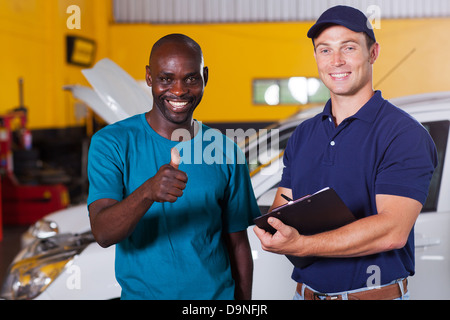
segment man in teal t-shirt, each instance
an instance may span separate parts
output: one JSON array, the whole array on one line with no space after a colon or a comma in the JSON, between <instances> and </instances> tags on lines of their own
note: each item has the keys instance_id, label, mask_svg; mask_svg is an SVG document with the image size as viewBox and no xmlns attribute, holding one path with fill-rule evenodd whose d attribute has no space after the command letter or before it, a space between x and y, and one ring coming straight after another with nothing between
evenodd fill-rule
<instances>
[{"instance_id":1,"label":"man in teal t-shirt","mask_svg":"<svg viewBox=\"0 0 450 320\"><path fill-rule=\"evenodd\" d=\"M246 230L256 216L260 214L252 189L247 167L241 151L236 145L222 135L193 119L193 112L201 100L208 77L208 68L204 67L201 49L195 41L185 35L173 34L162 38L153 46L146 76L147 84L151 86L154 100L153 108L147 113L134 116L106 127L95 134L92 140L89 153L88 172L90 185L88 202L92 231L98 243L104 247L116 244L116 277L122 288L122 299L251 299L253 263Z\"/></svg>"}]
</instances>

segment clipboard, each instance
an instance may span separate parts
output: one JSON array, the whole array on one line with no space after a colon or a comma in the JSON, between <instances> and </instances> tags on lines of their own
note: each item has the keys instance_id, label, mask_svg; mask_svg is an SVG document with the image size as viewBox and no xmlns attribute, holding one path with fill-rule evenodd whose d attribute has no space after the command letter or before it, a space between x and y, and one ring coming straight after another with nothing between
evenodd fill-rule
<instances>
[{"instance_id":1,"label":"clipboard","mask_svg":"<svg viewBox=\"0 0 450 320\"><path fill-rule=\"evenodd\" d=\"M273 234L277 231L267 223L268 217L276 217L285 224L295 228L303 235L311 235L339 228L356 220L355 216L351 212L338 195L332 188L327 187L315 193L287 203L274 209L270 212L254 219L255 224L259 227ZM316 257L300 257L285 255L296 267L303 268L311 264L320 258Z\"/></svg>"}]
</instances>

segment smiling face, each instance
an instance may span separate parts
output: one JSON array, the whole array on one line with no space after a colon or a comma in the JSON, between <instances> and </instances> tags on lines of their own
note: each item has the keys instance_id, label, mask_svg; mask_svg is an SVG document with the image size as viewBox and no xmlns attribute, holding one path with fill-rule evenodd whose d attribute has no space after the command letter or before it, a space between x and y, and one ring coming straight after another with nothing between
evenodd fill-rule
<instances>
[{"instance_id":1,"label":"smiling face","mask_svg":"<svg viewBox=\"0 0 450 320\"><path fill-rule=\"evenodd\" d=\"M314 39L315 49L315 56L319 73L321 79L330 91L331 95L339 95L346 96L355 95L363 90L372 92L372 66L378 56L379 51L379 47L378 43L373 44L371 48L367 48L366 39L364 33L354 32L342 26L336 25L329 27L322 31L318 37Z\"/></svg>"},{"instance_id":2,"label":"smiling face","mask_svg":"<svg viewBox=\"0 0 450 320\"><path fill-rule=\"evenodd\" d=\"M147 84L152 87L152 91L154 102L154 106L150 114L151 123L155 130L164 128L170 131L181 127L188 128L192 127L193 112L200 102L202 98L208 75L208 69L203 66L203 59L201 53L186 43L173 41L162 44L152 52L150 64L146 69L146 76ZM167 136L164 132L162 135Z\"/></svg>"}]
</instances>

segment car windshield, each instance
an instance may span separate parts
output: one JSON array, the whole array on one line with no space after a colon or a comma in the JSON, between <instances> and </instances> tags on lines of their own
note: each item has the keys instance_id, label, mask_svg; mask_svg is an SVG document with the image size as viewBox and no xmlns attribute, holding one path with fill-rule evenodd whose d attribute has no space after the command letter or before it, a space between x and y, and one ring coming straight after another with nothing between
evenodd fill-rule
<instances>
[{"instance_id":1,"label":"car windshield","mask_svg":"<svg viewBox=\"0 0 450 320\"><path fill-rule=\"evenodd\" d=\"M253 176L263 168L269 165L273 162L282 157L289 138L299 123L296 121L281 125L277 124L261 130L255 134L242 141L239 145L244 152L251 176Z\"/></svg>"}]
</instances>

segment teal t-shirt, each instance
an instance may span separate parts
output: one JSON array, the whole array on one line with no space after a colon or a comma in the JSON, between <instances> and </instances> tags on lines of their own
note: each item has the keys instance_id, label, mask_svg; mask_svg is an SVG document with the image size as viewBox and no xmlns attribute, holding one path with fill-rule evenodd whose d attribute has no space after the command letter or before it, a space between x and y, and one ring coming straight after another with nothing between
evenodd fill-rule
<instances>
[{"instance_id":1,"label":"teal t-shirt","mask_svg":"<svg viewBox=\"0 0 450 320\"><path fill-rule=\"evenodd\" d=\"M230 264L222 232L231 233L245 230L260 213L254 196L248 171L242 152L233 142L214 130L202 124L194 139L180 143L166 139L155 132L147 122L143 113L105 127L95 134L91 142L88 161L89 190L88 205L99 199L108 198L120 201L129 195L145 181L156 174L161 166L170 162L171 148L175 146L179 149L182 161L178 169L187 173L188 181L183 195L174 202L154 203L138 224L131 235L116 245L115 269L117 282L122 286L122 299L234 299L234 282L231 276Z\"/></svg>"}]
</instances>

